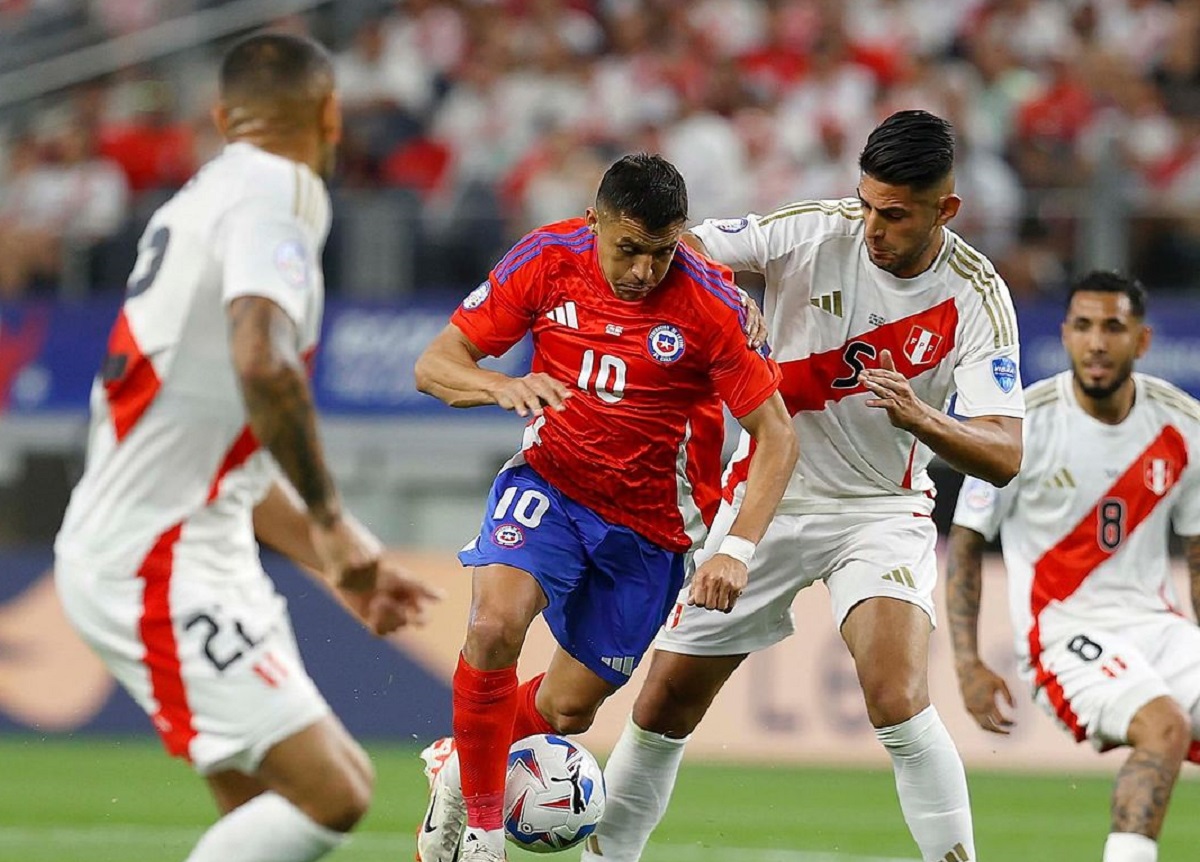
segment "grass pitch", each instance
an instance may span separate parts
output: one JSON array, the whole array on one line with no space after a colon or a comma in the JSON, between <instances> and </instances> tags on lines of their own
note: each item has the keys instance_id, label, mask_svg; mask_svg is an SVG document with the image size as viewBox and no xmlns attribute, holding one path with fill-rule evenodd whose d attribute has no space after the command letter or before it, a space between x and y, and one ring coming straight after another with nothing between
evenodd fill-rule
<instances>
[{"instance_id":1,"label":"grass pitch","mask_svg":"<svg viewBox=\"0 0 1200 862\"><path fill-rule=\"evenodd\" d=\"M171 862L182 859L215 814L202 784L184 764L169 759L152 739L133 738L114 740L0 737L0 862ZM728 766L685 763L671 809L643 859L648 862L905 862L918 859L902 820L890 772ZM986 862L1095 862L1100 858L1108 821L1109 778L1102 776L1035 776L971 773L979 858ZM329 858L338 862L403 862L412 858L414 829L425 809L425 784L415 749L375 746L370 749L378 771L376 805L351 844ZM1177 788L1159 850L1162 861L1200 859L1200 782L1188 779ZM513 850L512 862L533 862L535 855ZM561 859L576 859L579 851L567 851Z\"/></svg>"}]
</instances>

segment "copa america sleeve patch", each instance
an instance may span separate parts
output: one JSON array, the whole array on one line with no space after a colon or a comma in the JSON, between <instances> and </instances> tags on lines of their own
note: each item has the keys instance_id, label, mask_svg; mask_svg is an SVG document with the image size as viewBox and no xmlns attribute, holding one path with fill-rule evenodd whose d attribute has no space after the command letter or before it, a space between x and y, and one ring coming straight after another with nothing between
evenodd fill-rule
<instances>
[{"instance_id":1,"label":"copa america sleeve patch","mask_svg":"<svg viewBox=\"0 0 1200 862\"><path fill-rule=\"evenodd\" d=\"M308 266L305 249L299 241L293 240L286 240L277 246L274 256L274 262L277 270L284 281L295 288L303 288L307 286L309 279Z\"/></svg>"},{"instance_id":2,"label":"copa america sleeve patch","mask_svg":"<svg viewBox=\"0 0 1200 862\"><path fill-rule=\"evenodd\" d=\"M992 375L998 387L1006 394L1010 393L1015 386L1017 378L1017 367L1015 362L1007 357L999 357L992 360Z\"/></svg>"},{"instance_id":3,"label":"copa america sleeve patch","mask_svg":"<svg viewBox=\"0 0 1200 862\"><path fill-rule=\"evenodd\" d=\"M486 300L490 294L490 281L486 280L470 292L462 302L462 308L465 310L472 310L479 307Z\"/></svg>"}]
</instances>

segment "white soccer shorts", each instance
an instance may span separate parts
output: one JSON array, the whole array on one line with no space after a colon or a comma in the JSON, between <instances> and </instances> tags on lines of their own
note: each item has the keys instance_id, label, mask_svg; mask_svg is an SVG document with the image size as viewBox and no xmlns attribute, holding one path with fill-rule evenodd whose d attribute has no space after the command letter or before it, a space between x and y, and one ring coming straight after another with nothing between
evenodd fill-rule
<instances>
[{"instance_id":1,"label":"white soccer shorts","mask_svg":"<svg viewBox=\"0 0 1200 862\"><path fill-rule=\"evenodd\" d=\"M1131 721L1141 708L1158 697L1172 696L1191 717L1193 739L1200 739L1200 627L1184 617L1166 613L1143 616L1117 631L1049 609L1043 613L1043 650L1039 657L1041 685L1037 683L1039 669L1023 669L1022 676L1033 688L1036 702L1079 740L1087 739L1099 750L1125 743Z\"/></svg>"},{"instance_id":2,"label":"white soccer shorts","mask_svg":"<svg viewBox=\"0 0 1200 862\"><path fill-rule=\"evenodd\" d=\"M834 623L839 629L853 607L872 597L891 597L919 606L936 625L933 591L937 580L936 529L930 518L911 514L776 514L758 547L750 567L748 586L729 614L687 606L688 584L683 590L655 644L657 649L691 655L745 655L772 646L795 631L791 605L798 591L818 581L824 581L830 593ZM697 568L714 553L736 514L732 506L723 503L707 541L695 558Z\"/></svg>"},{"instance_id":3,"label":"white soccer shorts","mask_svg":"<svg viewBox=\"0 0 1200 862\"><path fill-rule=\"evenodd\" d=\"M248 561L247 575L232 582L169 560L165 566L144 566L140 574L115 576L94 573L58 560L54 579L67 617L120 683L150 717L169 753L189 759L201 775L230 768L252 774L271 747L327 716L331 710L304 669L286 611L286 604L256 561Z\"/></svg>"}]
</instances>

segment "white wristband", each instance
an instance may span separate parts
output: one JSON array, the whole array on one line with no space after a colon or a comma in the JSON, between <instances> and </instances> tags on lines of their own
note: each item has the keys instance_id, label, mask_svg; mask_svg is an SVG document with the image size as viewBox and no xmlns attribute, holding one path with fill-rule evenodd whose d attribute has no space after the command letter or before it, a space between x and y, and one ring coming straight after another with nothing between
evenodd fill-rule
<instances>
[{"instance_id":1,"label":"white wristband","mask_svg":"<svg viewBox=\"0 0 1200 862\"><path fill-rule=\"evenodd\" d=\"M742 537L734 535L725 535L719 547L717 553L732 557L748 567L756 550L756 543Z\"/></svg>"}]
</instances>

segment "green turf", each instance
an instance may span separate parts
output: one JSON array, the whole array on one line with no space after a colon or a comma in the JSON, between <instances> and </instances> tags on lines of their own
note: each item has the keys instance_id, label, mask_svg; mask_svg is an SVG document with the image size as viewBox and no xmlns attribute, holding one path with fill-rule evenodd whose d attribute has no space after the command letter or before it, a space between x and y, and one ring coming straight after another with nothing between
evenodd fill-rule
<instances>
[{"instance_id":1,"label":"green turf","mask_svg":"<svg viewBox=\"0 0 1200 862\"><path fill-rule=\"evenodd\" d=\"M141 740L47 740L0 737L0 862L128 862L181 860L213 814L202 785L184 765L166 758L154 742ZM749 862L858 862L864 857L916 859L898 808L890 774L864 771L737 767L695 764L684 768L671 810L645 857L646 862L690 862L709 859ZM1103 777L988 775L971 775L979 856L983 862L1097 862L1107 825L1109 781ZM332 858L344 862L411 860L412 832L424 809L424 782L414 750L374 746L372 752L378 772L377 801L357 840ZM1159 853L1164 862L1200 858L1200 782L1186 781L1177 790ZM513 852L511 859L532 862L533 855Z\"/></svg>"}]
</instances>

